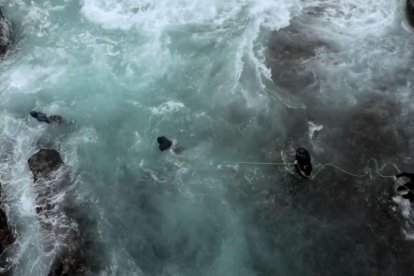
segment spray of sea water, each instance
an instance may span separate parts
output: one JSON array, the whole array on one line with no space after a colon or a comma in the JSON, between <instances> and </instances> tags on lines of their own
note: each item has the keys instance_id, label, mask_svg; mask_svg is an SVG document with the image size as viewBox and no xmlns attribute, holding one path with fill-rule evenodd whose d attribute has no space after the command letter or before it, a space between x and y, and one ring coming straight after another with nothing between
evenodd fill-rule
<instances>
[{"instance_id":1,"label":"spray of sea water","mask_svg":"<svg viewBox=\"0 0 414 276\"><path fill-rule=\"evenodd\" d=\"M408 202L392 195L394 181L377 176L358 178L325 167L312 182L300 180L289 166L254 166L236 162L292 162L293 149L303 145L311 151L315 166L332 161L353 172L363 173L369 158L377 158L382 174L391 175L414 164L409 153L414 149L411 95L413 79L412 60L413 33L406 23L403 0L357 0L230 0L226 1L170 0L125 0L1 1L14 30L14 44L0 65L0 181L10 223L17 233L17 243L12 247L10 267L15 275L47 275L54 258L59 254L59 243L68 241L45 230L44 223L62 228L91 229L86 235L102 246L90 254L100 256L101 263L94 273L106 275L404 275L413 268L408 259L414 254L409 242L412 216ZM71 182L58 189L35 186L26 160L40 148L55 148L62 154ZM70 197L71 210L78 221L67 219L57 210L47 219L35 215L41 192L58 208ZM61 126L42 125L28 116L30 109L61 115L69 122ZM180 154L158 151L155 138L163 134L180 144L183 150Z\"/></svg>"}]
</instances>

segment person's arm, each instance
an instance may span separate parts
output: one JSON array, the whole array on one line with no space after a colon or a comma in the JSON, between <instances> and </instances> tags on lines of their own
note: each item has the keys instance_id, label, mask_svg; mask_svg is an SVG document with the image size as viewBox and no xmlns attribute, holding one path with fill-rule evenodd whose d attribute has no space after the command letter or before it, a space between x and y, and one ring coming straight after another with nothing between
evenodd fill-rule
<instances>
[{"instance_id":1,"label":"person's arm","mask_svg":"<svg viewBox=\"0 0 414 276\"><path fill-rule=\"evenodd\" d=\"M407 177L411 179L412 178L414 178L414 174L412 173L403 172L396 175L397 178L403 177Z\"/></svg>"}]
</instances>

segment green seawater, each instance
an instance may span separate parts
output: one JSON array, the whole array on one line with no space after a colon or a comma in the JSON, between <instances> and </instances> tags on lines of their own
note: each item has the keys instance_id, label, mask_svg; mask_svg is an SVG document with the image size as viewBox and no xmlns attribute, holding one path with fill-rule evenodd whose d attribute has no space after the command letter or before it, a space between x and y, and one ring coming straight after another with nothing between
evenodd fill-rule
<instances>
[{"instance_id":1,"label":"green seawater","mask_svg":"<svg viewBox=\"0 0 414 276\"><path fill-rule=\"evenodd\" d=\"M18 232L18 241L12 252L13 275L47 275L59 249L47 251L44 244L56 244L59 239L45 230L36 214L39 190L34 186L26 160L40 148L53 148L60 152L69 171L70 184L49 195L58 206L70 205L78 220L75 225L53 216L54 223L76 228L79 223L91 233L80 233L101 246L92 252L103 260L95 275L284 275L392 275L403 275L404 269L398 270L396 261L388 267L382 260L392 256L392 250L372 235L366 224L371 214L364 205L346 205L352 193L362 200L366 194L380 193L381 187L371 188L370 179L356 180L329 170L310 183L299 178L291 166L248 165L237 162L292 163L295 147L306 146L314 153L315 171L322 162L338 161L350 166L351 171L362 171L366 160L372 156L384 163L412 164L403 158L404 150L401 143L394 147L399 159L392 159L388 150L378 154L371 149L353 163L356 153L369 146L356 143L352 148L342 134L335 132L350 120L359 103L369 101L374 90L387 95L381 85L396 91L394 102L401 103L410 96L413 76L407 52L412 34L401 26L404 14L398 1L357 1L241 0L79 0L0 1L14 31L14 43L0 65L0 175L11 224ZM299 57L284 64L271 52L284 38L272 39L279 31L294 24L328 46L316 49L310 57L297 50ZM59 126L41 124L29 116L31 109L63 116L67 123ZM155 139L165 135L181 147L181 152L160 152ZM402 103L395 120L401 122L414 108ZM315 47L298 37L297 46L307 49ZM327 109L342 110L337 117L324 114ZM309 134L321 125L319 139ZM352 186L343 195L340 191L345 182ZM289 78L307 71L305 79ZM382 252L384 258L371 256L372 252ZM296 49L287 47L283 51L287 55ZM365 130L371 124L363 120Z\"/></svg>"}]
</instances>

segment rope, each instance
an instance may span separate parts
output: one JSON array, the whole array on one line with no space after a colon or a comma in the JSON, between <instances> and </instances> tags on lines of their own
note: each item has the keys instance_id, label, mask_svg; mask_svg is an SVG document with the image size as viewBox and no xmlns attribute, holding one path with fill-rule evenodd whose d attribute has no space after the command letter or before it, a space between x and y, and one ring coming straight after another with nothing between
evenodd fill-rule
<instances>
[{"instance_id":1,"label":"rope","mask_svg":"<svg viewBox=\"0 0 414 276\"><path fill-rule=\"evenodd\" d=\"M221 161L221 163L233 163L242 164L259 165L270 165L287 166L293 165L296 163L271 163L255 162L250 162L234 161Z\"/></svg>"},{"instance_id":2,"label":"rope","mask_svg":"<svg viewBox=\"0 0 414 276\"><path fill-rule=\"evenodd\" d=\"M369 160L368 158L367 165L368 169L369 167L370 162L374 162L375 169L374 172L379 176L383 178L394 178L395 174L391 175L384 175L380 173L381 169L380 167L379 169L378 161L374 158L370 158ZM398 174L399 171L398 168L396 168Z\"/></svg>"},{"instance_id":3,"label":"rope","mask_svg":"<svg viewBox=\"0 0 414 276\"><path fill-rule=\"evenodd\" d=\"M323 169L327 167L331 167L336 169L344 173L358 178L362 178L367 176L370 174L370 170L365 169L365 173L363 174L355 174L345 170L336 165L332 163L325 163L327 164L322 164L318 169L313 175L308 177L309 178L312 180L315 179L315 178L322 170Z\"/></svg>"},{"instance_id":4,"label":"rope","mask_svg":"<svg viewBox=\"0 0 414 276\"><path fill-rule=\"evenodd\" d=\"M379 177L386 178L393 178L395 177L394 173L393 175L383 175L380 171L383 169L379 167L378 162L375 158L372 158L368 159L366 167L364 169L364 173L362 174L358 174L347 171L341 168L333 163L328 163L321 165L317 171L315 172L313 176L309 177L312 180L318 175L323 168L328 167L332 167L344 173L358 178L362 178L368 176L372 176L373 173L377 174ZM370 165L372 161L374 164L373 169ZM396 168L398 173L398 168Z\"/></svg>"},{"instance_id":5,"label":"rope","mask_svg":"<svg viewBox=\"0 0 414 276\"><path fill-rule=\"evenodd\" d=\"M372 176L373 173L377 174L379 177L386 178L390 178L394 179L396 174L390 175L383 175L380 171L383 169L379 167L378 161L374 158L369 158L366 165L364 169L364 174L359 174L353 173L341 168L333 163L322 164L312 176L308 176L309 180L314 180L319 173L326 167L330 167L334 168L343 173L354 177L361 178L368 176ZM237 163L237 164L260 165L269 165L284 166L288 166L295 165L295 163L287 163L279 162L275 163L255 162L233 161L223 161L220 163L227 163L232 164ZM406 184L400 184L403 186L410 192L414 193L414 191L406 186ZM371 162L375 163L374 164L374 168L370 167ZM398 174L399 170L398 167L394 166Z\"/></svg>"},{"instance_id":6,"label":"rope","mask_svg":"<svg viewBox=\"0 0 414 276\"><path fill-rule=\"evenodd\" d=\"M322 164L318 169L313 175L308 177L312 180L325 168L327 167L331 167L351 176L362 178L367 176L372 175L372 172L376 173L379 176L383 178L394 178L394 175L384 175L380 173L381 168L379 168L378 161L374 158L370 158L367 162L367 166L365 167L364 172L363 174L356 174L341 168L333 163L330 163ZM295 163L271 162L256 162L234 161L221 161L221 163L225 163L232 164L237 163L237 164L260 165L267 165L288 166L295 165ZM370 167L370 162L374 162L374 169Z\"/></svg>"}]
</instances>

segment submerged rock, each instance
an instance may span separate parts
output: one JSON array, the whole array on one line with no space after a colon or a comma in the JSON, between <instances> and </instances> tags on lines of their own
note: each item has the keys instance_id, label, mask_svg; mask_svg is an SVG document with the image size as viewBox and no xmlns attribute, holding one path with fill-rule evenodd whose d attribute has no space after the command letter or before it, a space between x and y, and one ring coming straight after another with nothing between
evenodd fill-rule
<instances>
[{"instance_id":1,"label":"submerged rock","mask_svg":"<svg viewBox=\"0 0 414 276\"><path fill-rule=\"evenodd\" d=\"M58 170L63 163L63 161L60 155L56 150L48 149L42 149L30 157L28 161L29 167L32 172L34 176L35 181L40 177L44 178L50 176L54 171Z\"/></svg>"},{"instance_id":2,"label":"submerged rock","mask_svg":"<svg viewBox=\"0 0 414 276\"><path fill-rule=\"evenodd\" d=\"M0 55L4 55L9 47L12 41L12 30L9 22L5 17L1 8L0 6Z\"/></svg>"},{"instance_id":3,"label":"submerged rock","mask_svg":"<svg viewBox=\"0 0 414 276\"><path fill-rule=\"evenodd\" d=\"M414 26L414 0L407 0L407 14L408 20L413 28Z\"/></svg>"},{"instance_id":4,"label":"submerged rock","mask_svg":"<svg viewBox=\"0 0 414 276\"><path fill-rule=\"evenodd\" d=\"M51 123L58 124L62 124L63 122L63 118L59 115L52 115L48 117L48 118L50 122Z\"/></svg>"}]
</instances>

